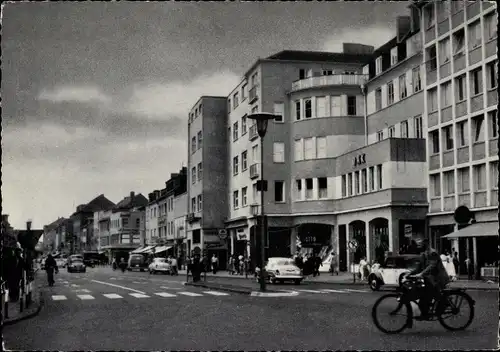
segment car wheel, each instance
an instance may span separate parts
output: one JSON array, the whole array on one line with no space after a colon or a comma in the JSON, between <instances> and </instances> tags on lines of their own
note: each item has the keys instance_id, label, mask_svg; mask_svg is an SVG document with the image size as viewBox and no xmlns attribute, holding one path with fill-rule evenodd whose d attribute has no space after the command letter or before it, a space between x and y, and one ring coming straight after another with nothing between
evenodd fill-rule
<instances>
[{"instance_id":1,"label":"car wheel","mask_svg":"<svg viewBox=\"0 0 500 352\"><path fill-rule=\"evenodd\" d=\"M380 280L375 276L373 275L369 277L369 285L372 291L378 291L380 287Z\"/></svg>"}]
</instances>

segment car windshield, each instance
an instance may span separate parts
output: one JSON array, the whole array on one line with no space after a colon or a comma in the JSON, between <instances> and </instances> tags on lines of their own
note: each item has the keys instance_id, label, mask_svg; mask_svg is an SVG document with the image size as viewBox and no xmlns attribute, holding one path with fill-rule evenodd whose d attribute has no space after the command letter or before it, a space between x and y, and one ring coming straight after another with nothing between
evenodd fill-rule
<instances>
[{"instance_id":1,"label":"car windshield","mask_svg":"<svg viewBox=\"0 0 500 352\"><path fill-rule=\"evenodd\" d=\"M156 257L155 262L163 263L166 262L166 259L164 258L157 258Z\"/></svg>"},{"instance_id":2,"label":"car windshield","mask_svg":"<svg viewBox=\"0 0 500 352\"><path fill-rule=\"evenodd\" d=\"M295 265L294 261L292 260L286 259L282 259L284 260L278 260L274 262L277 265L289 266L290 265Z\"/></svg>"},{"instance_id":3,"label":"car windshield","mask_svg":"<svg viewBox=\"0 0 500 352\"><path fill-rule=\"evenodd\" d=\"M131 259L134 260L141 260L142 258L142 256L140 255L135 255L131 256Z\"/></svg>"}]
</instances>

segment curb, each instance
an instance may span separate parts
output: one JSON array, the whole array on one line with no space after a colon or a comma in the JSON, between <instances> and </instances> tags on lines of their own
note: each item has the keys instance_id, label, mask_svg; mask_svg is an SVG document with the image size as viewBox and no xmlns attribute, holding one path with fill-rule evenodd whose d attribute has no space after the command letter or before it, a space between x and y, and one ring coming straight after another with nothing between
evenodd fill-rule
<instances>
[{"instance_id":1,"label":"curb","mask_svg":"<svg viewBox=\"0 0 500 352\"><path fill-rule=\"evenodd\" d=\"M339 282L323 281L312 281L304 280L303 283L306 284L337 285L364 285L368 286L368 282L358 282L360 281L352 282L347 282L343 281ZM472 287L464 286L453 286L450 288L463 288L467 290L488 291L495 291L500 288L496 285L492 284L492 287L478 287L470 286ZM241 280L252 280L239 277L233 277L229 276L225 277L217 277L211 276L210 278L215 281L220 279Z\"/></svg>"},{"instance_id":2,"label":"curb","mask_svg":"<svg viewBox=\"0 0 500 352\"><path fill-rule=\"evenodd\" d=\"M257 297L287 297L298 296L300 292L294 291L272 292L268 292L252 291L250 295L250 296Z\"/></svg>"},{"instance_id":3,"label":"curb","mask_svg":"<svg viewBox=\"0 0 500 352\"><path fill-rule=\"evenodd\" d=\"M200 287L212 289L218 289L216 290L231 292L245 295L249 295L253 292L252 291L251 289L235 288L224 286L217 285L213 285L202 283L198 283L184 282L183 285L187 286Z\"/></svg>"},{"instance_id":4,"label":"curb","mask_svg":"<svg viewBox=\"0 0 500 352\"><path fill-rule=\"evenodd\" d=\"M5 326L13 325L14 324L34 317L38 315L40 312L45 302L43 292L39 292L39 304L36 310L30 313L20 317L7 320L4 321L3 324Z\"/></svg>"}]
</instances>

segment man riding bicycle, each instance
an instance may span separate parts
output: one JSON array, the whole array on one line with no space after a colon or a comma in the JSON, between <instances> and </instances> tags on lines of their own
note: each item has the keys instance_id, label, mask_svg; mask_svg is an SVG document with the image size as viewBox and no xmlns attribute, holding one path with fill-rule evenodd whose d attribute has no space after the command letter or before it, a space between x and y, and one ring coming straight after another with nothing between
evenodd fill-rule
<instances>
[{"instance_id":1,"label":"man riding bicycle","mask_svg":"<svg viewBox=\"0 0 500 352\"><path fill-rule=\"evenodd\" d=\"M424 251L422 254L422 258L420 266L409 274L416 277L423 277L425 284L424 289L421 293L419 303L419 307L421 311L421 316L416 318L418 320L427 320L429 317L429 310L432 299L438 297L440 293L446 286L449 282L449 278L447 273L437 252L429 246L429 239L424 239L423 243Z\"/></svg>"}]
</instances>

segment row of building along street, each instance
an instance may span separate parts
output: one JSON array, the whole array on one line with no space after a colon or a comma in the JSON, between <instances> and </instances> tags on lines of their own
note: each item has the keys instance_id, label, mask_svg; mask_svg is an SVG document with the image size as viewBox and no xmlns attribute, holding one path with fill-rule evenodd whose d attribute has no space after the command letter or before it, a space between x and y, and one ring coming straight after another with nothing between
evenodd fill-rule
<instances>
[{"instance_id":1,"label":"row of building along street","mask_svg":"<svg viewBox=\"0 0 500 352\"><path fill-rule=\"evenodd\" d=\"M198 250L217 255L223 267L231 254L248 255L254 263L258 255L256 228L262 205L257 183L263 171L268 185L264 197L268 239L267 256L291 256L297 252L318 253L327 262L332 252L338 255L340 271L348 271L364 257L369 261L382 261L387 252L403 252L415 247L426 237L439 252L457 252L461 263L468 257L474 264L477 276L483 276L497 257L498 221L497 18L495 2L421 2L409 9L408 16L397 17L394 37L380 48L354 43L344 43L342 53L314 52L286 50L256 61L243 75L240 83L226 96L191 97L196 102L186 117L188 128L186 166L166 180L165 185L144 195L131 192L116 204L102 195L76 208L74 213L45 227L44 244L48 250L65 252L98 251L111 258L137 252L167 253L183 258ZM268 123L266 136L260 139L251 113L270 112L276 116ZM355 239L359 246L350 254L348 243Z\"/></svg>"}]
</instances>

